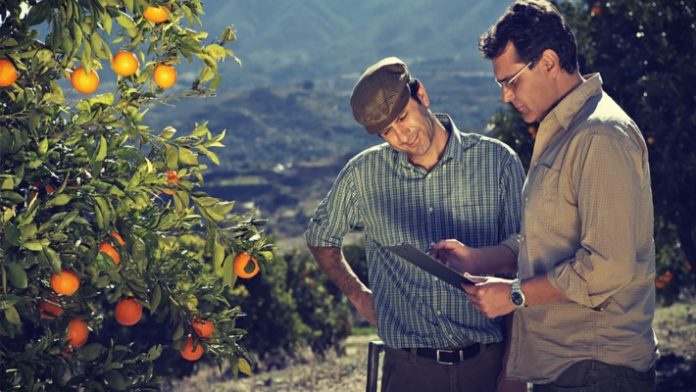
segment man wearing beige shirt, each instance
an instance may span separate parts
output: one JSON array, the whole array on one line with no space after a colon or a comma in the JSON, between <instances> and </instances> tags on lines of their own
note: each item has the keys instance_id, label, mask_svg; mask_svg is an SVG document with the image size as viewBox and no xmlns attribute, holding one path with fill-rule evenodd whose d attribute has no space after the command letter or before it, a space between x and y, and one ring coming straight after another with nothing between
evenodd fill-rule
<instances>
[{"instance_id":1,"label":"man wearing beige shirt","mask_svg":"<svg viewBox=\"0 0 696 392\"><path fill-rule=\"evenodd\" d=\"M476 308L491 318L515 312L507 364L507 378L534 383L534 391L651 391L655 384L656 340L651 326L655 307L654 276L653 208L647 148L637 125L602 89L600 74L580 75L578 67L575 38L558 10L545 0L522 0L512 4L501 18L480 40L480 48L485 57L492 60L495 77L502 90L503 101L514 105L527 123L539 123L529 170L522 193L523 211L520 233L495 246L475 249L453 240L442 241L431 248L439 258L455 269L474 275L489 275L502 272L517 272L517 279L509 280L488 276L473 276L478 284L466 290Z\"/></svg>"}]
</instances>

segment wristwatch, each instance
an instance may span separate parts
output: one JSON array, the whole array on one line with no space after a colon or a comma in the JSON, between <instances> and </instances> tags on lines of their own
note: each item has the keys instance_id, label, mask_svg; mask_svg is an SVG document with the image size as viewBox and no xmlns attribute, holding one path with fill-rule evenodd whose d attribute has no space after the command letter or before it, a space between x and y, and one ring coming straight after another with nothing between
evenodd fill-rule
<instances>
[{"instance_id":1,"label":"wristwatch","mask_svg":"<svg viewBox=\"0 0 696 392\"><path fill-rule=\"evenodd\" d=\"M525 296L521 290L521 283L518 277L512 281L512 287L510 295L510 300L516 308L521 308L525 306Z\"/></svg>"}]
</instances>

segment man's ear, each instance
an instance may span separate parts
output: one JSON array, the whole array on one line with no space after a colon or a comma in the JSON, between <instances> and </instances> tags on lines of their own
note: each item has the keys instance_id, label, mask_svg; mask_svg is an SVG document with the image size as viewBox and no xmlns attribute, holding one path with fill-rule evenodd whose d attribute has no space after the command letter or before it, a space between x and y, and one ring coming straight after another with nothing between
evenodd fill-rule
<instances>
[{"instance_id":1,"label":"man's ear","mask_svg":"<svg viewBox=\"0 0 696 392\"><path fill-rule=\"evenodd\" d=\"M425 107L429 107L430 106L429 99L427 92L425 88L422 83L419 83L417 94L421 102Z\"/></svg>"},{"instance_id":2,"label":"man's ear","mask_svg":"<svg viewBox=\"0 0 696 392\"><path fill-rule=\"evenodd\" d=\"M538 63L546 73L547 72L552 77L556 77L562 70L560 66L560 59L557 53L552 49L545 49Z\"/></svg>"}]
</instances>

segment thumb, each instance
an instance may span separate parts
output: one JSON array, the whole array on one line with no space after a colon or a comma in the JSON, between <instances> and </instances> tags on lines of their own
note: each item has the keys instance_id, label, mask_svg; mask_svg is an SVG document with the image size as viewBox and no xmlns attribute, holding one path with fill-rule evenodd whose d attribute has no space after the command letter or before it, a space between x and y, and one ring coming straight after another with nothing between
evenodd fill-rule
<instances>
[{"instance_id":1,"label":"thumb","mask_svg":"<svg viewBox=\"0 0 696 392\"><path fill-rule=\"evenodd\" d=\"M488 279L484 276L474 275L472 275L465 271L464 276L465 277L471 281L476 284L485 282Z\"/></svg>"}]
</instances>

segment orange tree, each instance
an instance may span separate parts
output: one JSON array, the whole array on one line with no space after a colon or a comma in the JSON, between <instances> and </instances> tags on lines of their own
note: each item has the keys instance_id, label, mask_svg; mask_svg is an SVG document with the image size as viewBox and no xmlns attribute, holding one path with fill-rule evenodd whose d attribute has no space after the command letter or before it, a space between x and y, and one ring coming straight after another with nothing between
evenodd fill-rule
<instances>
[{"instance_id":1,"label":"orange tree","mask_svg":"<svg viewBox=\"0 0 696 392\"><path fill-rule=\"evenodd\" d=\"M148 107L185 96L209 96L219 83L218 62L235 55L223 46L236 38L233 29L226 28L218 39L207 43L207 33L198 30L202 11L200 0L88 0L36 1L4 0L0 5L0 58L2 82L0 88L0 390L115 390L160 388L163 377L181 374L194 359L229 361L234 371L250 372L245 350L238 342L245 332L234 325L242 310L233 306L235 278L232 261L237 253L247 252L263 265L272 258L271 247L254 216L232 213L233 203L211 197L197 188L203 183L204 159L219 163L212 149L220 146L225 133L213 134L204 123L178 138L172 126L155 131L143 122ZM169 65L168 83L174 83L179 60L200 64L200 74L190 87L175 86L168 94L152 76L157 65ZM97 77L113 70L120 74L114 87L107 90ZM200 336L192 325L204 320L214 326L214 331ZM153 22L142 15L150 5L166 12ZM129 54L111 65L112 49Z\"/></svg>"}]
</instances>

